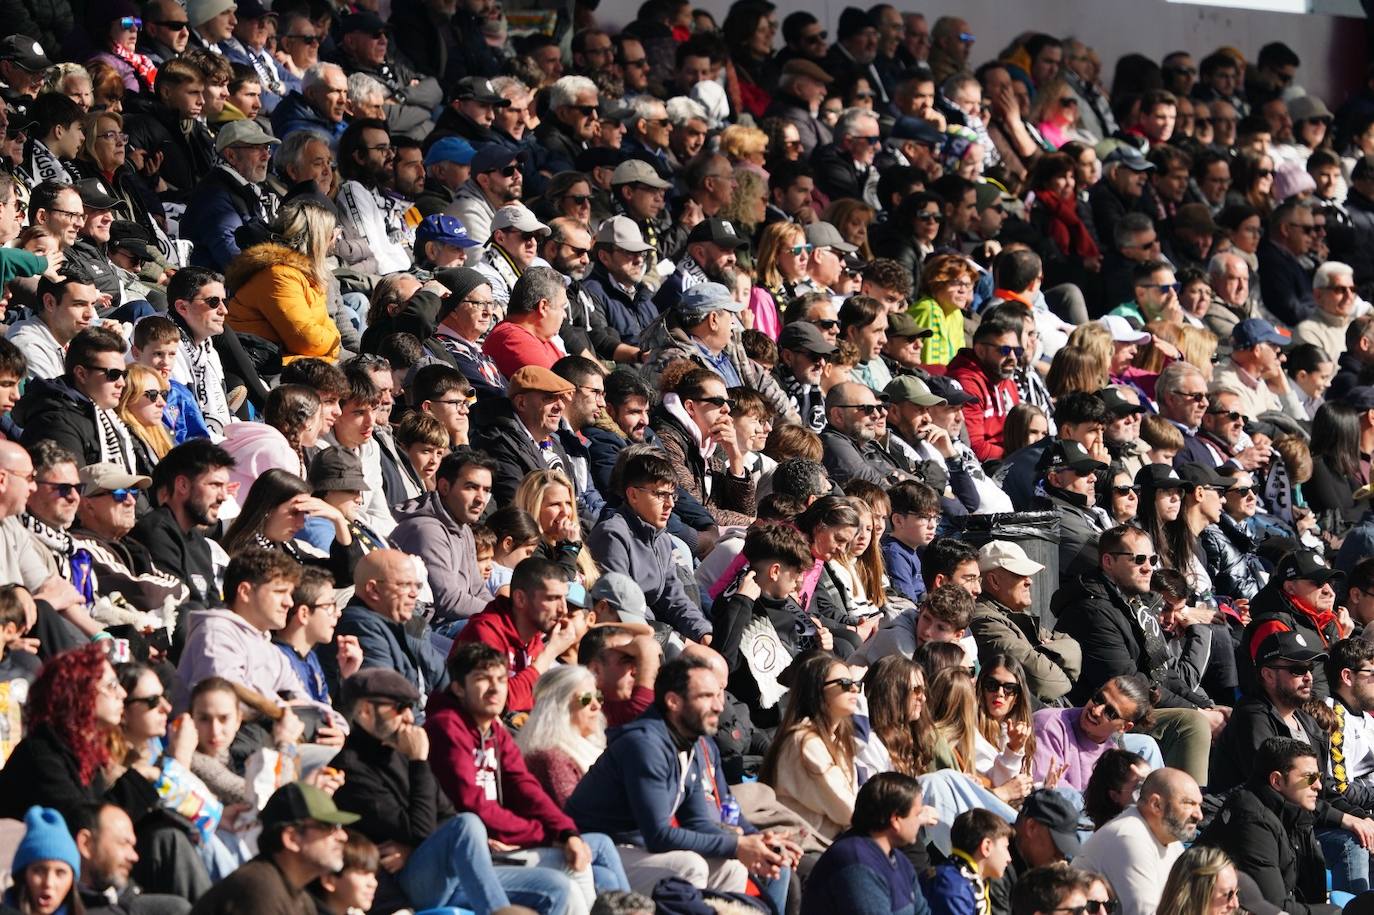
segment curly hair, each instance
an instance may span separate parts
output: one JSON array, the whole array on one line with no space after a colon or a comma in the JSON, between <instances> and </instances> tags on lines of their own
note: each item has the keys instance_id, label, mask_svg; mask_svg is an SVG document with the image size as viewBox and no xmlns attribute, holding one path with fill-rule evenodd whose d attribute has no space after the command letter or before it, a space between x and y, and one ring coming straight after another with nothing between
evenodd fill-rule
<instances>
[{"instance_id":1,"label":"curly hair","mask_svg":"<svg viewBox=\"0 0 1374 915\"><path fill-rule=\"evenodd\" d=\"M47 725L76 758L79 779L83 785L89 785L97 772L110 761L110 730L97 722L92 698L97 694L103 673L109 665L104 648L97 642L54 656L42 668L29 694L26 726L29 733L41 725Z\"/></svg>"}]
</instances>

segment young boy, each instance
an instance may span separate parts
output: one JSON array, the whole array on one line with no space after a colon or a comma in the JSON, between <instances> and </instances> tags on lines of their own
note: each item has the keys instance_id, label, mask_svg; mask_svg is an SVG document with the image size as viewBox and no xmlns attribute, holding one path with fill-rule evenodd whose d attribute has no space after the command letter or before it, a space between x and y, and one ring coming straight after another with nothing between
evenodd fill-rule
<instances>
[{"instance_id":1,"label":"young boy","mask_svg":"<svg viewBox=\"0 0 1374 915\"><path fill-rule=\"evenodd\" d=\"M171 378L181 340L181 332L173 321L163 315L148 315L134 326L132 352L135 362L153 370L169 385L163 416L163 423L171 433L176 444L181 444L189 439L212 437L196 398L187 386Z\"/></svg>"},{"instance_id":2,"label":"young boy","mask_svg":"<svg viewBox=\"0 0 1374 915\"><path fill-rule=\"evenodd\" d=\"M343 866L337 873L318 878L318 890L313 893L320 904L320 910L335 915L361 915L371 910L378 886L378 869L380 862L380 852L378 846L363 834L349 828L342 854Z\"/></svg>"},{"instance_id":3,"label":"young boy","mask_svg":"<svg viewBox=\"0 0 1374 915\"><path fill-rule=\"evenodd\" d=\"M794 657L816 648L833 649L833 635L804 612L794 596L814 560L805 537L794 526L778 523L759 523L750 528L744 539L743 554L748 566L732 593L728 591L713 604L712 644L730 667L729 690L749 706L756 725L769 726L776 724L782 707L779 698L786 692L776 679Z\"/></svg>"},{"instance_id":4,"label":"young boy","mask_svg":"<svg viewBox=\"0 0 1374 915\"><path fill-rule=\"evenodd\" d=\"M14 343L0 336L0 438L18 440L21 431L16 425L10 415L20 396L20 384L27 375L28 363L23 353Z\"/></svg>"},{"instance_id":5,"label":"young boy","mask_svg":"<svg viewBox=\"0 0 1374 915\"><path fill-rule=\"evenodd\" d=\"M976 657L976 648L966 633L974 608L974 600L966 589L954 583L946 583L927 593L919 606L905 611L865 642L850 660L851 664L871 664L890 654L899 653L909 658L923 645L929 642L949 642L961 644L971 663Z\"/></svg>"},{"instance_id":6,"label":"young boy","mask_svg":"<svg viewBox=\"0 0 1374 915\"><path fill-rule=\"evenodd\" d=\"M483 581L487 581L490 587L491 578L495 563L496 534L488 527L480 523L472 526L471 530L479 573Z\"/></svg>"},{"instance_id":7,"label":"young boy","mask_svg":"<svg viewBox=\"0 0 1374 915\"><path fill-rule=\"evenodd\" d=\"M331 702L330 690L315 647L335 642L334 632L341 611L336 602L332 576L322 568L315 566L303 566L300 579L292 591L292 607L285 626L273 634L273 644L281 650L307 690L310 699L327 704ZM341 635L336 639L341 681L356 672L361 665L362 655L356 636Z\"/></svg>"},{"instance_id":8,"label":"young boy","mask_svg":"<svg viewBox=\"0 0 1374 915\"><path fill-rule=\"evenodd\" d=\"M412 411L395 427L394 436L396 443L405 453L407 461L402 467L408 481L416 487L415 496L436 489L436 474L443 457L450 449L450 436L442 423L432 415Z\"/></svg>"},{"instance_id":9,"label":"young boy","mask_svg":"<svg viewBox=\"0 0 1374 915\"><path fill-rule=\"evenodd\" d=\"M929 903L931 915L991 915L991 904L987 882L1002 877L1011 859L1009 844L1014 831L1007 821L997 814L983 808L975 808L960 814L951 826L951 856L947 861L928 871L921 879L923 894Z\"/></svg>"},{"instance_id":10,"label":"young boy","mask_svg":"<svg viewBox=\"0 0 1374 915\"><path fill-rule=\"evenodd\" d=\"M1141 421L1140 438L1149 448L1146 458L1147 463L1172 465L1175 457L1185 444L1182 433L1166 419L1155 414L1146 414Z\"/></svg>"},{"instance_id":11,"label":"young boy","mask_svg":"<svg viewBox=\"0 0 1374 915\"><path fill-rule=\"evenodd\" d=\"M967 543L952 537L937 537L927 545L921 556L923 580L929 592L945 584L956 584L968 591L976 599L981 593L981 577L977 551Z\"/></svg>"},{"instance_id":12,"label":"young boy","mask_svg":"<svg viewBox=\"0 0 1374 915\"><path fill-rule=\"evenodd\" d=\"M920 551L933 540L941 515L939 495L930 487L916 481L907 481L894 486L888 491L892 509L889 518L890 528L884 539L882 548L883 556L893 588L918 605L927 590L921 572Z\"/></svg>"}]
</instances>

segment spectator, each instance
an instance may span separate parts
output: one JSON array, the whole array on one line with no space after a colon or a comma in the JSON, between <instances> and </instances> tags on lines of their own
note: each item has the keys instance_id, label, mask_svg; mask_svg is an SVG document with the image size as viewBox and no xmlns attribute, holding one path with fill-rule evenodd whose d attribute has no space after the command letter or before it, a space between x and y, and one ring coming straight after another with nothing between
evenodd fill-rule
<instances>
[{"instance_id":1,"label":"spectator","mask_svg":"<svg viewBox=\"0 0 1374 915\"><path fill-rule=\"evenodd\" d=\"M562 808L582 777L605 748L605 721L602 715L602 694L597 688L595 674L580 665L563 665L547 673L536 685L532 712L515 739L525 759L528 769L551 799Z\"/></svg>"},{"instance_id":2,"label":"spectator","mask_svg":"<svg viewBox=\"0 0 1374 915\"><path fill-rule=\"evenodd\" d=\"M240 252L235 230L248 223L267 221L268 213L263 203L261 185L265 181L272 148L280 142L259 127L253 120L224 125L216 137L215 146L223 161L197 184L182 220L188 229L186 235L194 245L194 265L223 272Z\"/></svg>"},{"instance_id":3,"label":"spectator","mask_svg":"<svg viewBox=\"0 0 1374 915\"><path fill-rule=\"evenodd\" d=\"M134 825L127 812L112 803L102 802L84 806L74 816L69 826L80 855L79 893L88 912L122 911L134 915L183 915L191 909L189 901L167 894L143 893L131 875L139 860Z\"/></svg>"},{"instance_id":4,"label":"spectator","mask_svg":"<svg viewBox=\"0 0 1374 915\"><path fill-rule=\"evenodd\" d=\"M1085 872L1061 863L1057 863L1036 868L1017 879L1010 904L1012 915L1051 915L1055 911L1084 905L1091 881Z\"/></svg>"},{"instance_id":5,"label":"spectator","mask_svg":"<svg viewBox=\"0 0 1374 915\"><path fill-rule=\"evenodd\" d=\"M506 311L515 284L537 257L539 241L550 236L550 227L539 221L529 209L517 201L502 207L494 214L491 223L491 237L486 249L473 267L486 278L492 290L492 296L498 311Z\"/></svg>"},{"instance_id":6,"label":"spectator","mask_svg":"<svg viewBox=\"0 0 1374 915\"><path fill-rule=\"evenodd\" d=\"M1260 294L1265 308L1287 327L1294 328L1311 316L1315 309L1312 280L1301 260L1309 254L1313 244L1315 220L1311 211L1299 200L1291 199L1279 205L1269 218L1269 230L1258 250L1259 272L1261 283Z\"/></svg>"},{"instance_id":7,"label":"spectator","mask_svg":"<svg viewBox=\"0 0 1374 915\"><path fill-rule=\"evenodd\" d=\"M1003 457L1002 435L1006 415L1020 400L1012 377L1019 357L1022 328L1020 320L1015 323L1000 319L982 321L973 336L972 348L961 349L949 365L949 376L963 387L974 399L962 407L970 444L977 458L984 461Z\"/></svg>"},{"instance_id":8,"label":"spectator","mask_svg":"<svg viewBox=\"0 0 1374 915\"><path fill-rule=\"evenodd\" d=\"M1244 684L1256 683L1260 645L1273 633L1292 631L1304 636L1312 646L1329 646L1339 640L1339 630L1334 620L1326 616L1334 607L1335 584L1343 579L1343 573L1329 569L1315 553L1300 549L1286 555L1281 559L1269 581L1255 597L1250 622L1246 627L1238 657ZM1317 698L1324 699L1330 694L1323 669L1318 668L1313 671L1312 689Z\"/></svg>"},{"instance_id":9,"label":"spectator","mask_svg":"<svg viewBox=\"0 0 1374 915\"><path fill-rule=\"evenodd\" d=\"M335 148L347 125L343 123L348 101L347 77L342 68L332 63L315 62L304 68L299 78L299 88L288 93L271 113L273 135L284 138L298 130L315 131L330 139L330 146ZM302 38L293 40L305 43L312 35L307 36L302 31Z\"/></svg>"},{"instance_id":10,"label":"spectator","mask_svg":"<svg viewBox=\"0 0 1374 915\"><path fill-rule=\"evenodd\" d=\"M1316 344L1332 359L1339 358L1345 351L1346 330L1355 311L1356 294L1353 268L1337 261L1327 261L1318 268L1313 279L1313 292L1316 308L1311 317L1294 328L1292 342L1296 345L1307 343Z\"/></svg>"},{"instance_id":11,"label":"spectator","mask_svg":"<svg viewBox=\"0 0 1374 915\"><path fill-rule=\"evenodd\" d=\"M1152 709L1147 681L1137 675L1114 677L1102 684L1083 707L1062 709L1048 708L1036 712L1034 717L1036 745L1034 776L1039 781L1053 770L1060 773L1060 783L1083 791L1094 766L1119 735L1138 729L1147 731L1152 723ZM1150 751L1157 752L1157 748L1150 746Z\"/></svg>"},{"instance_id":12,"label":"spectator","mask_svg":"<svg viewBox=\"0 0 1374 915\"><path fill-rule=\"evenodd\" d=\"M33 316L15 323L6 336L25 355L30 379L55 380L63 376L66 351L72 340L95 320L95 307L100 295L90 274L77 265L69 265L55 277L44 277L40 280L37 293L39 306Z\"/></svg>"},{"instance_id":13,"label":"spectator","mask_svg":"<svg viewBox=\"0 0 1374 915\"><path fill-rule=\"evenodd\" d=\"M954 913L978 910L980 901L987 898L986 881L1001 878L1011 861L1010 841L1014 830L1004 819L989 810L975 809L960 814L951 827L951 857L922 878L921 893L933 901L931 913Z\"/></svg>"}]
</instances>

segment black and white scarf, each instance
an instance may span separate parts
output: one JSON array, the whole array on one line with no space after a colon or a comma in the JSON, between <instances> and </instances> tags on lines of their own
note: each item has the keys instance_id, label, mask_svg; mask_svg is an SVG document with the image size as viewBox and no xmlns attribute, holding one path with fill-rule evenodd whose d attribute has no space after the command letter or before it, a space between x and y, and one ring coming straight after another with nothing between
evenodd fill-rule
<instances>
[{"instance_id":1,"label":"black and white scarf","mask_svg":"<svg viewBox=\"0 0 1374 915\"><path fill-rule=\"evenodd\" d=\"M29 154L27 160L28 172L35 184L50 180L60 181L70 183L75 179L57 156L42 142L36 138L31 138Z\"/></svg>"},{"instance_id":2,"label":"black and white scarf","mask_svg":"<svg viewBox=\"0 0 1374 915\"><path fill-rule=\"evenodd\" d=\"M135 452L132 439L127 426L111 411L93 406L99 434L100 446L100 462L117 464L131 474L137 473L134 457Z\"/></svg>"},{"instance_id":3,"label":"black and white scarf","mask_svg":"<svg viewBox=\"0 0 1374 915\"><path fill-rule=\"evenodd\" d=\"M221 378L212 378L211 373L213 366L213 342L210 337L198 344L193 340L184 326L178 322L182 347L190 372L191 390L205 417L210 422L211 428L221 432L230 419L227 397Z\"/></svg>"},{"instance_id":4,"label":"black and white scarf","mask_svg":"<svg viewBox=\"0 0 1374 915\"><path fill-rule=\"evenodd\" d=\"M72 573L70 561L75 552L75 541L67 531L51 526L25 511L20 518L23 525L39 542L42 546L61 559L57 564L59 573L65 580L70 580Z\"/></svg>"}]
</instances>

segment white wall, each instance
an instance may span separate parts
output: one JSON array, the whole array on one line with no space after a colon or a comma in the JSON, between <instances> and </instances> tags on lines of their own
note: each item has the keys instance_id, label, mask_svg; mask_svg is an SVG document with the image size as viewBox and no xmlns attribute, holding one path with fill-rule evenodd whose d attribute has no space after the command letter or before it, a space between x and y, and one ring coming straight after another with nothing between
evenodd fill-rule
<instances>
[{"instance_id":1,"label":"white wall","mask_svg":"<svg viewBox=\"0 0 1374 915\"><path fill-rule=\"evenodd\" d=\"M1188 50L1198 58L1223 45L1236 46L1252 61L1260 46L1272 40L1285 40L1304 61L1299 80L1311 92L1321 95L1334 108L1344 99L1347 89L1359 83L1366 63L1364 20L1315 14L1295 15L1188 5L1157 0L963 0L958 4L935 5L918 0L889 0L903 11L920 10L931 20L944 13L957 13L969 22L978 39L972 59L980 63L995 56L1017 34L1031 29L1062 36L1074 35L1097 49L1109 79L1115 59L1127 52L1140 52L1157 61L1172 50ZM832 32L846 0L777 0L779 21L797 8L812 11ZM641 0L602 0L596 16L605 24L617 26L631 20ZM711 10L721 20L730 0L693 0L695 6ZM877 0L863 0L853 4L865 9Z\"/></svg>"}]
</instances>

